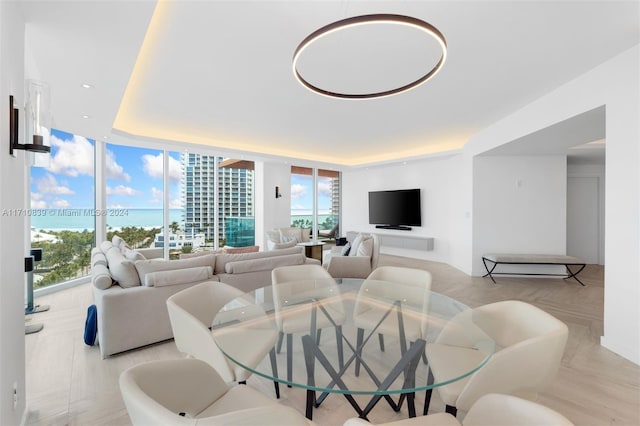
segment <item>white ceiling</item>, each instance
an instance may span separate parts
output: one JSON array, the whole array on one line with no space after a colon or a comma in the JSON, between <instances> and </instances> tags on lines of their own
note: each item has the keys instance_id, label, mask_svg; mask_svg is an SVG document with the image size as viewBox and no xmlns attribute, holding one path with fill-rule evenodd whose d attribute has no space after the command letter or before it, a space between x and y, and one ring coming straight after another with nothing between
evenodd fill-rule
<instances>
[{"instance_id":1,"label":"white ceiling","mask_svg":"<svg viewBox=\"0 0 640 426\"><path fill-rule=\"evenodd\" d=\"M638 1L352 1L167 1L157 5L151 1L23 1L27 30L26 75L50 83L54 127L76 134L118 143L134 140L175 141L214 146L231 155L255 152L267 158L296 158L342 168L409 159L460 149L473 134L557 87L640 42ZM295 48L309 33L333 21L367 13L397 13L422 19L439 28L448 42L448 57L440 73L413 91L381 99L345 100L322 97L302 87L293 76L291 62ZM339 90L379 90L420 76L420 70L432 66L438 45L415 31L371 25L336 34L311 47L301 60L300 70L320 85ZM575 144L597 140L594 134ZM92 83L93 89L82 89L81 83Z\"/></svg>"}]
</instances>

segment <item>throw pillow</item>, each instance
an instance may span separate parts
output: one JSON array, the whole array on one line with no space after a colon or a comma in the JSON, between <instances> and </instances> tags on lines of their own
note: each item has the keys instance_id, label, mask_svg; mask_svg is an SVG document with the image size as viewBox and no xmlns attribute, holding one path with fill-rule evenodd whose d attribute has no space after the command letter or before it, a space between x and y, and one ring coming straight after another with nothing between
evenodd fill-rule
<instances>
[{"instance_id":1,"label":"throw pillow","mask_svg":"<svg viewBox=\"0 0 640 426\"><path fill-rule=\"evenodd\" d=\"M344 245L341 251L341 256L348 256L351 248L351 243L349 242L347 242L346 245Z\"/></svg>"},{"instance_id":2,"label":"throw pillow","mask_svg":"<svg viewBox=\"0 0 640 426\"><path fill-rule=\"evenodd\" d=\"M145 256L141 253L135 250L134 250L127 248L123 248L125 249L121 249L122 254L124 255L127 260L135 261L138 260L146 260Z\"/></svg>"},{"instance_id":3,"label":"throw pillow","mask_svg":"<svg viewBox=\"0 0 640 426\"><path fill-rule=\"evenodd\" d=\"M280 231L280 238L282 243L285 243L293 241L296 243L302 242L301 233L302 230L299 228L281 228Z\"/></svg>"},{"instance_id":4,"label":"throw pillow","mask_svg":"<svg viewBox=\"0 0 640 426\"><path fill-rule=\"evenodd\" d=\"M274 244L273 249L273 250L284 249L288 248L295 247L297 243L294 239L293 241L285 242L277 244Z\"/></svg>"},{"instance_id":5,"label":"throw pillow","mask_svg":"<svg viewBox=\"0 0 640 426\"><path fill-rule=\"evenodd\" d=\"M128 244L119 236L117 235L113 235L112 240L112 245L122 250L124 248L130 248Z\"/></svg>"},{"instance_id":6,"label":"throw pillow","mask_svg":"<svg viewBox=\"0 0 640 426\"><path fill-rule=\"evenodd\" d=\"M363 234L358 234L351 244L351 249L349 255L352 256L356 256L357 254L358 248L362 241L364 237Z\"/></svg>"},{"instance_id":7,"label":"throw pillow","mask_svg":"<svg viewBox=\"0 0 640 426\"><path fill-rule=\"evenodd\" d=\"M363 239L357 250L357 256L364 256L370 258L372 258L371 257L373 253L373 238L369 237L370 238Z\"/></svg>"},{"instance_id":8,"label":"throw pillow","mask_svg":"<svg viewBox=\"0 0 640 426\"><path fill-rule=\"evenodd\" d=\"M266 231L266 238L267 236L266 242L267 250L273 250L275 244L279 244L282 242L280 237L280 233L279 230L273 230L271 231Z\"/></svg>"}]
</instances>

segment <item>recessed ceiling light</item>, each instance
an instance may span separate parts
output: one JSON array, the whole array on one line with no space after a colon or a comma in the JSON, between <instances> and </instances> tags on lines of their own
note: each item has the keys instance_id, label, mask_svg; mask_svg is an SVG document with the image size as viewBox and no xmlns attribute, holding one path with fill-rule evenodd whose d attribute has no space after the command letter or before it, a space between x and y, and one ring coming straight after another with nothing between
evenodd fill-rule
<instances>
[{"instance_id":1,"label":"recessed ceiling light","mask_svg":"<svg viewBox=\"0 0 640 426\"><path fill-rule=\"evenodd\" d=\"M87 119L92 118L88 115L84 114L80 116L84 119Z\"/></svg>"},{"instance_id":2,"label":"recessed ceiling light","mask_svg":"<svg viewBox=\"0 0 640 426\"><path fill-rule=\"evenodd\" d=\"M84 83L80 86L83 88L88 89L94 88L94 86L90 84L86 83Z\"/></svg>"}]
</instances>

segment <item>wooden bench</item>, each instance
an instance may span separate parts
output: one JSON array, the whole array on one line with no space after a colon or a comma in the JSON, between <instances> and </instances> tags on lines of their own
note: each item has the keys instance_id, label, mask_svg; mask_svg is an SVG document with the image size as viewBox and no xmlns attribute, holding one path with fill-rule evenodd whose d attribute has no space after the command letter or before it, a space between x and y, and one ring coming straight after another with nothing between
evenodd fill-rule
<instances>
[{"instance_id":1,"label":"wooden bench","mask_svg":"<svg viewBox=\"0 0 640 426\"><path fill-rule=\"evenodd\" d=\"M585 268L586 264L582 259L575 257L563 255L525 254L485 254L482 258L487 273L483 277L489 276L495 284L496 282L493 275L534 275L557 276L563 276L564 279L573 278L582 285L586 285L578 279L577 275ZM494 272L495 268L499 265L561 265L565 266L566 274L540 273L502 272ZM575 271L571 270L570 266L574 267ZM493 264L490 269L489 264Z\"/></svg>"}]
</instances>

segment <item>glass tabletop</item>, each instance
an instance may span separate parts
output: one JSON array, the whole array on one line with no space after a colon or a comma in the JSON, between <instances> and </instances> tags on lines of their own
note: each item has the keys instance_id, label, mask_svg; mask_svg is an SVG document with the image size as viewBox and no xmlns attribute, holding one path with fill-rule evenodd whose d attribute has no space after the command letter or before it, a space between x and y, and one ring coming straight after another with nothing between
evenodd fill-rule
<instances>
[{"instance_id":1,"label":"glass tabletop","mask_svg":"<svg viewBox=\"0 0 640 426\"><path fill-rule=\"evenodd\" d=\"M288 385L318 392L369 395L387 395L421 391L454 382L472 374L486 363L494 350L494 343L474 322L472 312L467 306L447 296L417 286L393 282L355 279L323 280L310 279L273 285L250 292L229 302L214 318L212 330L216 343L229 359L257 375ZM447 339L473 355L463 369L452 370L449 374L441 375L436 382L429 377L425 354L425 345L436 344L445 328ZM268 357L256 365L242 365L238 353L252 350L250 335L259 329L279 335L275 367ZM292 336L289 350L282 342L288 334ZM245 345L237 345L243 338L247 340Z\"/></svg>"}]
</instances>

